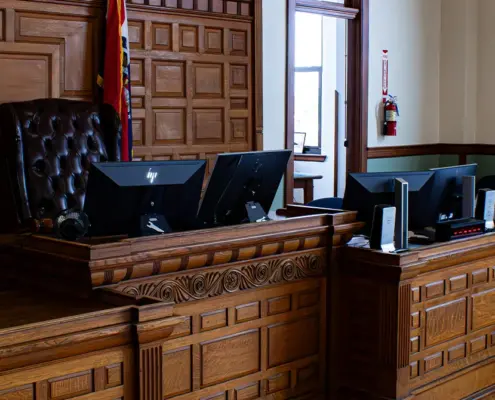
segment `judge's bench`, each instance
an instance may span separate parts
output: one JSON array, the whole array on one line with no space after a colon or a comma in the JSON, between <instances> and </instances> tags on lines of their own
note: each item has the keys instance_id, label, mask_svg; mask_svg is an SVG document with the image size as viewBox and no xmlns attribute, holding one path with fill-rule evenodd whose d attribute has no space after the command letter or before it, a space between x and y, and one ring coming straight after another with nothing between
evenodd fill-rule
<instances>
[{"instance_id":1,"label":"judge's bench","mask_svg":"<svg viewBox=\"0 0 495 400\"><path fill-rule=\"evenodd\" d=\"M101 237L67 241L53 235L24 230L26 223L50 217L52 213L84 198L84 180L91 162L118 160L118 124L112 137L113 116L101 110L59 102L2 106L0 113L12 123L11 137L2 129L1 143L2 159L1 177L9 191L0 195L5 216L0 243L0 399L156 400L351 399L489 399L495 397L495 235L489 234L438 244L420 246L404 253L390 254L356 245L350 239L364 225L356 220L356 212L289 206L280 212L283 216L272 220L144 237ZM41 129L51 130L42 141L30 132ZM73 134L58 136L62 124L70 124ZM46 119L30 118L48 112Z\"/></svg>"}]
</instances>

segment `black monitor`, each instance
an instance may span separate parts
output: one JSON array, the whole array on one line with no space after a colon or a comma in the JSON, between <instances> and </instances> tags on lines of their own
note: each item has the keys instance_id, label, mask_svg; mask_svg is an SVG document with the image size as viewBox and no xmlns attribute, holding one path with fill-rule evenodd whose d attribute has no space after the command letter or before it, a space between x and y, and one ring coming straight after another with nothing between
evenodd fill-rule
<instances>
[{"instance_id":1,"label":"black monitor","mask_svg":"<svg viewBox=\"0 0 495 400\"><path fill-rule=\"evenodd\" d=\"M434 172L425 171L427 172L391 172L369 173L352 173L348 175L343 204L344 210L358 211L358 219L367 223L364 232L369 233L371 229L372 220L375 206L383 204L393 206L395 202L395 178L401 178L409 183L409 226L411 230L423 228L420 216L423 211L428 207L429 199L433 186L433 180Z\"/></svg>"},{"instance_id":2,"label":"black monitor","mask_svg":"<svg viewBox=\"0 0 495 400\"><path fill-rule=\"evenodd\" d=\"M421 216L422 220L421 223L427 226L435 226L436 221L460 218L462 217L462 178L465 176L476 176L477 170L477 164L463 165L430 169L435 173L433 189L428 204Z\"/></svg>"},{"instance_id":3,"label":"black monitor","mask_svg":"<svg viewBox=\"0 0 495 400\"><path fill-rule=\"evenodd\" d=\"M93 163L90 168L84 210L88 216L90 225L89 236L101 236L120 235L139 236L143 234L142 216L162 216L157 220L152 218L147 224L157 225L159 229L143 229L149 233L163 233L191 229L194 225L200 199L205 170L205 161L195 161L118 162L98 163Z\"/></svg>"},{"instance_id":4,"label":"black monitor","mask_svg":"<svg viewBox=\"0 0 495 400\"><path fill-rule=\"evenodd\" d=\"M205 227L231 225L262 220L266 219L291 155L291 150L281 150L277 151L271 151L219 154L198 214L198 226Z\"/></svg>"}]
</instances>

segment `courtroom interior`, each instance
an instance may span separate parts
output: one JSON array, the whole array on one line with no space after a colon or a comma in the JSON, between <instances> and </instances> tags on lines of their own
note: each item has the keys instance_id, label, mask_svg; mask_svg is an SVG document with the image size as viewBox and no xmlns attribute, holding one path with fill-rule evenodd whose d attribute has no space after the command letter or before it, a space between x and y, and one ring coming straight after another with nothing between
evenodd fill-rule
<instances>
[{"instance_id":1,"label":"courtroom interior","mask_svg":"<svg viewBox=\"0 0 495 400\"><path fill-rule=\"evenodd\" d=\"M495 400L495 148L493 100L495 89L495 48L490 38L494 33L495 0L0 0L0 400Z\"/></svg>"}]
</instances>

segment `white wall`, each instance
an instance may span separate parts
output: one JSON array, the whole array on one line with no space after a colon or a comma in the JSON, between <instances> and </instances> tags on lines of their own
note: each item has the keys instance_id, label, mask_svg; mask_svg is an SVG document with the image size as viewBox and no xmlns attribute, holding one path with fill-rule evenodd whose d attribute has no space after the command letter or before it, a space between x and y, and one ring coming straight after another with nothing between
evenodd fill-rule
<instances>
[{"instance_id":1,"label":"white wall","mask_svg":"<svg viewBox=\"0 0 495 400\"><path fill-rule=\"evenodd\" d=\"M440 112L440 143L474 143L476 135L477 120L476 111L478 84L477 80L478 64L478 0L442 0L441 45Z\"/></svg>"},{"instance_id":2,"label":"white wall","mask_svg":"<svg viewBox=\"0 0 495 400\"><path fill-rule=\"evenodd\" d=\"M495 0L472 0L479 1L479 18L478 22L479 26L478 33L478 76L477 89L478 93L476 107L477 105L478 112L474 114L477 118L477 127L475 141L476 143L495 144L495 47L494 43L495 39L495 25L492 18L495 14Z\"/></svg>"},{"instance_id":3,"label":"white wall","mask_svg":"<svg viewBox=\"0 0 495 400\"><path fill-rule=\"evenodd\" d=\"M368 146L372 147L379 146L391 146L426 143L435 143L439 142L440 66L441 24L441 0L370 0L369 98ZM398 135L394 137L384 137L381 133L383 116L381 107L382 65L382 50L389 50L389 93L398 97L400 116L398 127Z\"/></svg>"},{"instance_id":4,"label":"white wall","mask_svg":"<svg viewBox=\"0 0 495 400\"><path fill-rule=\"evenodd\" d=\"M285 146L285 91L286 69L286 0L266 0L262 2L263 6L263 99L263 146L265 150L276 149L283 149ZM278 191L277 196L271 208L275 210L283 206L283 183Z\"/></svg>"}]
</instances>

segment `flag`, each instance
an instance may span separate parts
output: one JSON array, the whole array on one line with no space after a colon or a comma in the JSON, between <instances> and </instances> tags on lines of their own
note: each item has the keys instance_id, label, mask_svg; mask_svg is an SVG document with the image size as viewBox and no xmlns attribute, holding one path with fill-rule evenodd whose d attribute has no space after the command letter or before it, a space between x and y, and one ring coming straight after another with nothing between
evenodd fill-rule
<instances>
[{"instance_id":1,"label":"flag","mask_svg":"<svg viewBox=\"0 0 495 400\"><path fill-rule=\"evenodd\" d=\"M126 5L126 0L107 0L107 6L105 32L104 54L102 58L103 62L98 79L98 84L103 90L103 102L112 105L120 117L122 128L122 133L120 145L121 157L121 161L132 161L132 124L130 94L131 89L130 78L130 53L128 37L128 27Z\"/></svg>"}]
</instances>

